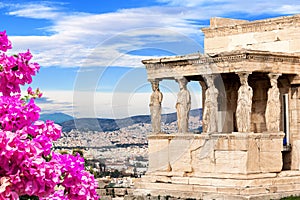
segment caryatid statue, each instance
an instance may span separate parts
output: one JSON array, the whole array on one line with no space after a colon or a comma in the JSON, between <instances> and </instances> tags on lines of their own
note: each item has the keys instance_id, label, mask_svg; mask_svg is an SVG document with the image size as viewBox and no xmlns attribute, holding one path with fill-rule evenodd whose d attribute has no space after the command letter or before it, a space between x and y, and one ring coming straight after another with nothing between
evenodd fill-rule
<instances>
[{"instance_id":1,"label":"caryatid statue","mask_svg":"<svg viewBox=\"0 0 300 200\"><path fill-rule=\"evenodd\" d=\"M206 91L205 92L205 99L203 115L203 132L206 133L217 132L217 126L218 106L218 94L219 94L218 90L215 86L214 83L215 75L205 75L204 77L206 81L207 87Z\"/></svg>"},{"instance_id":2,"label":"caryatid statue","mask_svg":"<svg viewBox=\"0 0 300 200\"><path fill-rule=\"evenodd\" d=\"M187 133L188 131L189 112L191 108L191 97L190 93L187 89L187 79L183 77L177 79L178 84L179 82L180 91L179 91L176 105L177 115L178 132L181 133Z\"/></svg>"},{"instance_id":3,"label":"caryatid statue","mask_svg":"<svg viewBox=\"0 0 300 200\"><path fill-rule=\"evenodd\" d=\"M149 104L151 116L152 128L152 132L153 134L157 134L161 132L161 104L163 97L163 96L159 89L159 81L155 80L153 81L151 81L152 89L153 91L150 98L150 104Z\"/></svg>"},{"instance_id":4,"label":"caryatid statue","mask_svg":"<svg viewBox=\"0 0 300 200\"><path fill-rule=\"evenodd\" d=\"M237 74L239 75L241 85L238 91L238 98L237 103L236 116L237 126L238 132L250 132L251 128L251 122L252 102L253 92L252 88L248 85L248 79L249 73L241 73Z\"/></svg>"},{"instance_id":5,"label":"caryatid statue","mask_svg":"<svg viewBox=\"0 0 300 200\"><path fill-rule=\"evenodd\" d=\"M267 131L273 131L278 132L280 128L280 118L281 112L280 97L280 93L277 84L278 77L281 75L277 74L270 73L268 75L270 79L271 87L268 91L268 97L265 115Z\"/></svg>"}]
</instances>

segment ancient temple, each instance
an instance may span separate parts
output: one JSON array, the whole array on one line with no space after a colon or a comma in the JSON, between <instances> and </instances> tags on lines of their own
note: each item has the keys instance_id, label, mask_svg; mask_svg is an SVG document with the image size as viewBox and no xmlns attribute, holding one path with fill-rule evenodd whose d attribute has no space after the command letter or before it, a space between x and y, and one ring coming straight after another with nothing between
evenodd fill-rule
<instances>
[{"instance_id":1,"label":"ancient temple","mask_svg":"<svg viewBox=\"0 0 300 200\"><path fill-rule=\"evenodd\" d=\"M255 21L250 21L219 18L211 18L210 27L201 29L205 35L204 46L205 52L173 57L157 58L142 61L147 70L148 78L153 87L150 106L152 116L153 132L148 136L149 150L149 167L147 173L137 185L135 193L140 195L163 196L198 199L278 199L287 196L300 194L300 15L289 16ZM178 82L180 90L177 102L173 102L177 109L178 134L170 134L161 132L160 125L161 103L163 94L159 90L159 82L165 79L171 79ZM198 81L202 88L203 108L203 131L200 135L188 131L188 116L191 100L189 92L186 86L190 81Z\"/></svg>"}]
</instances>

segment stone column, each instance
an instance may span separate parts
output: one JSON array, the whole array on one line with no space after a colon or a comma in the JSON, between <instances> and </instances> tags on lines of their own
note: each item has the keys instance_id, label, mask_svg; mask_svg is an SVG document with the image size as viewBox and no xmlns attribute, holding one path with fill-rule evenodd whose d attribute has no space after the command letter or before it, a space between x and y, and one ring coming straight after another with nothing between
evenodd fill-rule
<instances>
[{"instance_id":1,"label":"stone column","mask_svg":"<svg viewBox=\"0 0 300 200\"><path fill-rule=\"evenodd\" d=\"M265 114L266 123L267 131L272 132L278 132L280 129L280 120L281 110L280 97L280 93L277 84L278 76L279 78L280 74L269 73L268 75L270 79L271 87L268 91L268 97Z\"/></svg>"},{"instance_id":2,"label":"stone column","mask_svg":"<svg viewBox=\"0 0 300 200\"><path fill-rule=\"evenodd\" d=\"M152 132L153 134L157 134L161 133L161 103L163 99L163 96L159 89L159 80L149 80L151 83L153 92L152 93L150 99L150 104L149 104L151 116L152 128Z\"/></svg>"},{"instance_id":3,"label":"stone column","mask_svg":"<svg viewBox=\"0 0 300 200\"><path fill-rule=\"evenodd\" d=\"M291 85L290 91L286 93L288 97L288 101L286 103L289 105L285 108L288 108L287 114L290 116L285 120L289 120L289 126L284 129L286 134L289 133L289 137L287 134L286 136L289 141L290 141L291 147L291 162L290 166L291 170L300 170L300 150L299 152L300 146L300 135L299 131L300 127L299 128L300 120L300 86L298 85ZM288 140L285 144L289 145Z\"/></svg>"},{"instance_id":4,"label":"stone column","mask_svg":"<svg viewBox=\"0 0 300 200\"><path fill-rule=\"evenodd\" d=\"M214 75L203 75L206 81L207 85L207 89L205 92L205 99L203 115L203 132L206 133L217 132L218 130L218 95L219 93L217 88L215 87L214 82L216 76Z\"/></svg>"},{"instance_id":5,"label":"stone column","mask_svg":"<svg viewBox=\"0 0 300 200\"><path fill-rule=\"evenodd\" d=\"M202 110L204 110L205 104L205 93L207 89L207 85L206 85L205 81L200 80L199 83L202 89Z\"/></svg>"},{"instance_id":6,"label":"stone column","mask_svg":"<svg viewBox=\"0 0 300 200\"><path fill-rule=\"evenodd\" d=\"M176 79L179 85L180 91L179 91L176 105L177 115L178 133L188 133L188 126L189 116L189 112L191 108L191 97L190 93L187 89L187 80L185 77L181 77Z\"/></svg>"},{"instance_id":7,"label":"stone column","mask_svg":"<svg viewBox=\"0 0 300 200\"><path fill-rule=\"evenodd\" d=\"M251 87L248 84L248 79L249 73L247 72L240 72L242 73L238 73L240 80L241 85L238 91L238 98L237 103L236 116L237 126L238 132L250 132L251 130L251 116L253 91Z\"/></svg>"}]
</instances>

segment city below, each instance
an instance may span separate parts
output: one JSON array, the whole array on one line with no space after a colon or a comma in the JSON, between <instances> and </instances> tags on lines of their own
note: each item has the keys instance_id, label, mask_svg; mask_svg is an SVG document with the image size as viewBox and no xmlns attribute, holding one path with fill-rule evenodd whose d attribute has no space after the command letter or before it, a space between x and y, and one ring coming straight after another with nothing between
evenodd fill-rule
<instances>
[{"instance_id":1,"label":"city below","mask_svg":"<svg viewBox=\"0 0 300 200\"><path fill-rule=\"evenodd\" d=\"M149 120L145 120L145 122L136 123L132 122L129 126L115 129L116 130L109 131L74 129L68 131L64 131L60 139L54 143L54 148L58 151L63 152L82 151L86 160L91 164L92 170L95 174L99 174L105 175L104 171L108 174L107 172L117 172L124 175L139 176L145 174L148 164L147 137L151 132L151 125ZM169 133L173 133L177 131L176 116L174 117L175 113L163 115L162 132ZM189 122L190 131L196 133L200 133L201 127L201 109L191 110ZM64 123L61 123L65 130Z\"/></svg>"}]
</instances>

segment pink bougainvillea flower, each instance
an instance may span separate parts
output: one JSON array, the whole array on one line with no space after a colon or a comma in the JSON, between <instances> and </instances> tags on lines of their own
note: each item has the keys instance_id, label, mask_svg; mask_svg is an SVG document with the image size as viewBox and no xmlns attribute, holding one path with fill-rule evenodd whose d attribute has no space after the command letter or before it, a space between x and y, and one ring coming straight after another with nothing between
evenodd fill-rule
<instances>
[{"instance_id":1,"label":"pink bougainvillea flower","mask_svg":"<svg viewBox=\"0 0 300 200\"><path fill-rule=\"evenodd\" d=\"M7 50L12 48L11 42L9 41L7 35L6 36L6 31L2 31L1 33L0 31L0 51L6 52Z\"/></svg>"},{"instance_id":2,"label":"pink bougainvillea flower","mask_svg":"<svg viewBox=\"0 0 300 200\"><path fill-rule=\"evenodd\" d=\"M10 181L9 183L9 178L7 177L1 177L0 180L0 194L5 192L7 187L11 185Z\"/></svg>"},{"instance_id":3,"label":"pink bougainvillea flower","mask_svg":"<svg viewBox=\"0 0 300 200\"><path fill-rule=\"evenodd\" d=\"M27 92L29 95L33 95L34 93L34 92L31 87L28 87Z\"/></svg>"}]
</instances>

